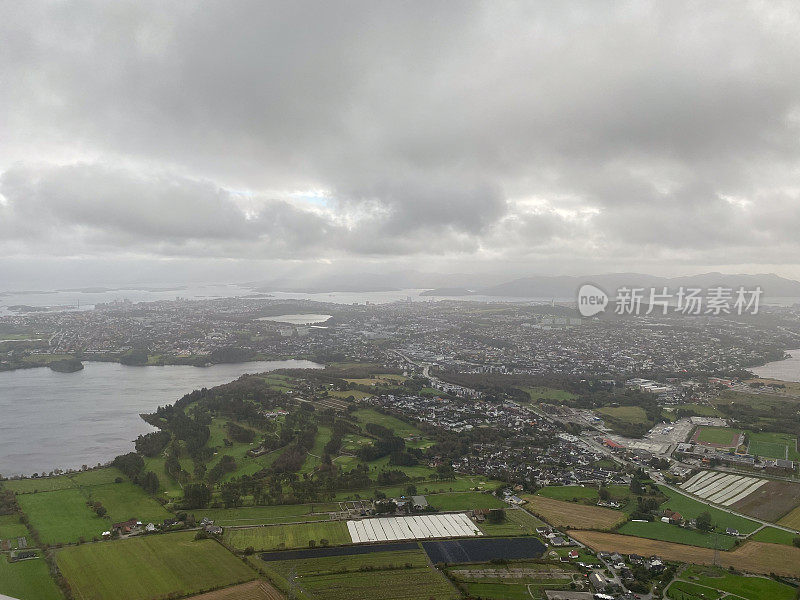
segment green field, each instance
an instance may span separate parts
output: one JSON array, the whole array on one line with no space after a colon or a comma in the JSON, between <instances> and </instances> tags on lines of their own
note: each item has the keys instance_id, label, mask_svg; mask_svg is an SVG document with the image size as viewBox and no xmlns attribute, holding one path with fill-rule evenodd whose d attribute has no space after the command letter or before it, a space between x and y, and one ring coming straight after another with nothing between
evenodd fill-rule
<instances>
[{"instance_id":1,"label":"green field","mask_svg":"<svg viewBox=\"0 0 800 600\"><path fill-rule=\"evenodd\" d=\"M531 600L532 597L528 590L528 584L524 583L509 583L493 582L489 583L477 582L468 582L463 584L465 585L471 597L480 598L488 600Z\"/></svg>"},{"instance_id":2,"label":"green field","mask_svg":"<svg viewBox=\"0 0 800 600\"><path fill-rule=\"evenodd\" d=\"M119 479L127 482L127 478L120 471L115 468L102 468L68 475L74 485L80 487L91 487L113 483Z\"/></svg>"},{"instance_id":3,"label":"green field","mask_svg":"<svg viewBox=\"0 0 800 600\"><path fill-rule=\"evenodd\" d=\"M686 520L695 518L703 512L709 512L715 525L723 529L730 527L736 529L741 533L746 535L756 530L760 525L754 521L734 515L703 503L673 491L663 486L659 486L660 490L668 499L660 506L661 510L668 508L680 513Z\"/></svg>"},{"instance_id":4,"label":"green field","mask_svg":"<svg viewBox=\"0 0 800 600\"><path fill-rule=\"evenodd\" d=\"M356 598L379 598L383 600L446 600L458 598L458 594L440 572L431 567L375 571L341 574L322 575L304 578L301 588L315 598L322 600L352 600Z\"/></svg>"},{"instance_id":5,"label":"green field","mask_svg":"<svg viewBox=\"0 0 800 600\"><path fill-rule=\"evenodd\" d=\"M422 549L397 551L379 552L358 555L338 556L296 560L262 561L258 563L260 567L284 577L294 572L298 577L336 573L353 572L367 570L389 570L410 565L414 567L424 567L428 565L427 555Z\"/></svg>"},{"instance_id":6,"label":"green field","mask_svg":"<svg viewBox=\"0 0 800 600\"><path fill-rule=\"evenodd\" d=\"M383 414L373 409L361 409L352 413L359 421L365 424L372 423L384 426L389 429L393 430L396 435L405 438L416 436L423 437L422 433L418 428L395 417Z\"/></svg>"},{"instance_id":7,"label":"green field","mask_svg":"<svg viewBox=\"0 0 800 600\"><path fill-rule=\"evenodd\" d=\"M675 600L715 600L721 597L723 593L713 589L693 583L684 581L674 581L667 590L667 596Z\"/></svg>"},{"instance_id":8,"label":"green field","mask_svg":"<svg viewBox=\"0 0 800 600\"><path fill-rule=\"evenodd\" d=\"M717 444L726 447L734 447L736 437L741 431L725 427L700 427L696 435L697 441L712 444Z\"/></svg>"},{"instance_id":9,"label":"green field","mask_svg":"<svg viewBox=\"0 0 800 600\"><path fill-rule=\"evenodd\" d=\"M413 482L417 489L419 494L425 495L438 493L468 491L494 490L503 483L478 476L467 476L459 475L453 480L435 480L431 479ZM342 491L335 494L334 501L340 501L369 498L373 496L375 489L379 489L390 497L398 497L405 494L408 482L394 486L381 486L375 485L367 489L352 491Z\"/></svg>"},{"instance_id":10,"label":"green field","mask_svg":"<svg viewBox=\"0 0 800 600\"><path fill-rule=\"evenodd\" d=\"M520 389L528 394L532 402L549 402L568 403L578 398L578 396L568 391L550 387L540 386L535 386L531 387L521 387Z\"/></svg>"},{"instance_id":11,"label":"green field","mask_svg":"<svg viewBox=\"0 0 800 600\"><path fill-rule=\"evenodd\" d=\"M441 511L448 511L467 510L487 508L504 508L508 506L507 504L495 496L491 494L479 492L457 492L459 493L438 494L426 496L428 503L433 507Z\"/></svg>"},{"instance_id":12,"label":"green field","mask_svg":"<svg viewBox=\"0 0 800 600\"><path fill-rule=\"evenodd\" d=\"M724 534L712 534L685 528L659 521L645 523L635 522L628 522L618 529L618 533L639 537L664 541L680 543L699 547L714 548L716 543L717 549L728 550L734 546L735 538Z\"/></svg>"},{"instance_id":13,"label":"green field","mask_svg":"<svg viewBox=\"0 0 800 600\"><path fill-rule=\"evenodd\" d=\"M140 487L126 481L118 484L114 483L96 486L87 491L88 498L93 501L100 501L108 511L107 515L112 523L125 521L135 518L146 524L147 522L159 523L172 516L163 506L153 499Z\"/></svg>"},{"instance_id":14,"label":"green field","mask_svg":"<svg viewBox=\"0 0 800 600\"><path fill-rule=\"evenodd\" d=\"M323 545L320 540L327 539L329 545L335 545L348 544L352 541L346 525L343 521L322 521L318 522L284 525L276 525L238 529L227 529L224 534L224 539L230 546L241 550L251 547L258 551L262 551L289 548L304 548L309 547L309 542L313 540L317 546Z\"/></svg>"},{"instance_id":15,"label":"green field","mask_svg":"<svg viewBox=\"0 0 800 600\"><path fill-rule=\"evenodd\" d=\"M243 507L227 509L207 509L190 511L198 521L205 517L211 519L217 524L223 526L239 526L320 520L329 520L328 512L340 511L339 503L317 503L311 504Z\"/></svg>"},{"instance_id":16,"label":"green field","mask_svg":"<svg viewBox=\"0 0 800 600\"><path fill-rule=\"evenodd\" d=\"M0 540L16 538L30 535L26 526L20 522L20 515L0 515Z\"/></svg>"},{"instance_id":17,"label":"green field","mask_svg":"<svg viewBox=\"0 0 800 600\"><path fill-rule=\"evenodd\" d=\"M789 532L772 527L765 527L749 538L754 541L769 543L780 544L791 546L793 545L793 541L796 537L800 537L800 534Z\"/></svg>"},{"instance_id":18,"label":"green field","mask_svg":"<svg viewBox=\"0 0 800 600\"><path fill-rule=\"evenodd\" d=\"M13 563L8 562L4 556L0 555L0 594L23 600L59 600L64 597L50 576L47 564L43 558L31 559Z\"/></svg>"},{"instance_id":19,"label":"green field","mask_svg":"<svg viewBox=\"0 0 800 600\"><path fill-rule=\"evenodd\" d=\"M638 406L621 406L617 407L605 407L597 409L595 412L602 416L616 421L634 424L644 424L648 423L647 415L644 409Z\"/></svg>"},{"instance_id":20,"label":"green field","mask_svg":"<svg viewBox=\"0 0 800 600\"><path fill-rule=\"evenodd\" d=\"M194 531L174 534L156 535L109 542L87 544L60 549L56 555L58 567L69 583L76 600L150 600L156 598L177 597L255 579L256 573L217 542L213 540L194 541Z\"/></svg>"},{"instance_id":21,"label":"green field","mask_svg":"<svg viewBox=\"0 0 800 600\"><path fill-rule=\"evenodd\" d=\"M748 434L749 446L749 453L755 455L762 457L782 459L787 458L790 460L800 461L800 454L797 450L797 437L788 434L778 433L756 432L751 432Z\"/></svg>"},{"instance_id":22,"label":"green field","mask_svg":"<svg viewBox=\"0 0 800 600\"><path fill-rule=\"evenodd\" d=\"M535 535L535 528L546 525L540 520L526 511L521 509L512 509L510 508L505 511L506 515L504 522L496 524L485 522L478 525L485 535L496 536L508 536Z\"/></svg>"},{"instance_id":23,"label":"green field","mask_svg":"<svg viewBox=\"0 0 800 600\"><path fill-rule=\"evenodd\" d=\"M31 528L37 531L42 543L50 545L61 543L77 542L81 538L88 540L101 536L101 533L109 528L110 520L98 517L86 504L86 498L77 488L57 491L18 495L17 499L21 509L29 518Z\"/></svg>"},{"instance_id":24,"label":"green field","mask_svg":"<svg viewBox=\"0 0 800 600\"><path fill-rule=\"evenodd\" d=\"M794 600L798 592L792 587L764 577L732 575L721 569L711 567L691 566L680 574L681 579L688 580L696 585L733 594L746 600Z\"/></svg>"},{"instance_id":25,"label":"green field","mask_svg":"<svg viewBox=\"0 0 800 600\"><path fill-rule=\"evenodd\" d=\"M0 484L5 489L10 490L18 494L23 494L67 489L75 487L73 481L68 477L64 475L55 477L12 480L5 481Z\"/></svg>"},{"instance_id":26,"label":"green field","mask_svg":"<svg viewBox=\"0 0 800 600\"><path fill-rule=\"evenodd\" d=\"M592 487L574 486L549 486L539 489L535 494L554 499L566 501L572 501L575 499L586 499L595 501L599 499L599 493L597 488Z\"/></svg>"}]
</instances>

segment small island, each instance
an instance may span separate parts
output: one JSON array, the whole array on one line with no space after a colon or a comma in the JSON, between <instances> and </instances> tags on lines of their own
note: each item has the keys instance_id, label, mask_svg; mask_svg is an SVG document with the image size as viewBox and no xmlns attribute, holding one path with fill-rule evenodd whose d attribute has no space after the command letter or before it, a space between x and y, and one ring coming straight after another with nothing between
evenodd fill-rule
<instances>
[{"instance_id":1,"label":"small island","mask_svg":"<svg viewBox=\"0 0 800 600\"><path fill-rule=\"evenodd\" d=\"M83 363L78 358L69 358L67 359L53 361L48 364L49 368L56 372L65 373L71 373L80 371L84 369Z\"/></svg>"}]
</instances>

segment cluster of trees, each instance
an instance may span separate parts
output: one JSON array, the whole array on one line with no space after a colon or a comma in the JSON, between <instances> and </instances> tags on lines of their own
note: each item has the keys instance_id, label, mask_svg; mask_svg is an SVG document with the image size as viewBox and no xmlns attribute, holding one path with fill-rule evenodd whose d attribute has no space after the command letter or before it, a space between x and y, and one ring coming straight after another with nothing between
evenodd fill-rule
<instances>
[{"instance_id":1,"label":"cluster of trees","mask_svg":"<svg viewBox=\"0 0 800 600\"><path fill-rule=\"evenodd\" d=\"M365 462L369 462L396 452L402 452L405 448L405 440L399 436L395 435L393 431L379 424L369 423L365 428L368 433L376 438L374 442L368 446L364 446L358 450L357 455L359 459Z\"/></svg>"},{"instance_id":2,"label":"cluster of trees","mask_svg":"<svg viewBox=\"0 0 800 600\"><path fill-rule=\"evenodd\" d=\"M160 485L159 479L155 473L151 471L145 471L144 461L141 455L135 452L117 456L111 464L118 469L136 484L140 485L147 492L152 495L158 492Z\"/></svg>"},{"instance_id":3,"label":"cluster of trees","mask_svg":"<svg viewBox=\"0 0 800 600\"><path fill-rule=\"evenodd\" d=\"M170 442L172 435L167 431L158 431L138 436L135 442L135 448L138 453L148 457L154 457L160 455L166 446Z\"/></svg>"}]
</instances>

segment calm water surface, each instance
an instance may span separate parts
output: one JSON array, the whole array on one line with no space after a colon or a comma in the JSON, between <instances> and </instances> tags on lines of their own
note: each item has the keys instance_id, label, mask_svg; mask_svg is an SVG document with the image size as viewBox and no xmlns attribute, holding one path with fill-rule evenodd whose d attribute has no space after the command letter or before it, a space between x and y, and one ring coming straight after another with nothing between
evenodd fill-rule
<instances>
[{"instance_id":1,"label":"calm water surface","mask_svg":"<svg viewBox=\"0 0 800 600\"><path fill-rule=\"evenodd\" d=\"M139 413L152 412L157 406L173 403L183 395L195 389L214 386L231 381L246 373L256 373L285 368L322 368L317 364L309 361L287 360L218 365L202 368L189 366L133 367L112 363L86 362L84 370L74 373L58 373L46 368L27 369L0 373L0 473L5 476L79 467L84 464L104 463L121 453L133 451L132 441L139 435L154 430L139 417Z\"/></svg>"},{"instance_id":2,"label":"calm water surface","mask_svg":"<svg viewBox=\"0 0 800 600\"><path fill-rule=\"evenodd\" d=\"M800 382L800 349L786 351L792 358L768 363L760 367L756 367L749 369L759 377L794 382Z\"/></svg>"}]
</instances>

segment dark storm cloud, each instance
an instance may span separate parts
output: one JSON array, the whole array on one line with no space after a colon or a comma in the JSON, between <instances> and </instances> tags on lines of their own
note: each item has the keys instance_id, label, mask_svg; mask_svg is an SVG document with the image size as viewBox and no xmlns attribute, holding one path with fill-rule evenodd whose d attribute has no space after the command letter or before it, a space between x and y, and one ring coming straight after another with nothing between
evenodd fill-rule
<instances>
[{"instance_id":1,"label":"dark storm cloud","mask_svg":"<svg viewBox=\"0 0 800 600\"><path fill-rule=\"evenodd\" d=\"M612 266L645 248L652 260L674 261L677 253L686 264L773 263L797 263L800 191L800 9L796 3L579 2L226 2L44 2L0 4L0 195L0 249L7 255L139 255L315 259L337 257L455 257L467 265L476 260L515 260L556 269L582 259Z\"/></svg>"}]
</instances>

